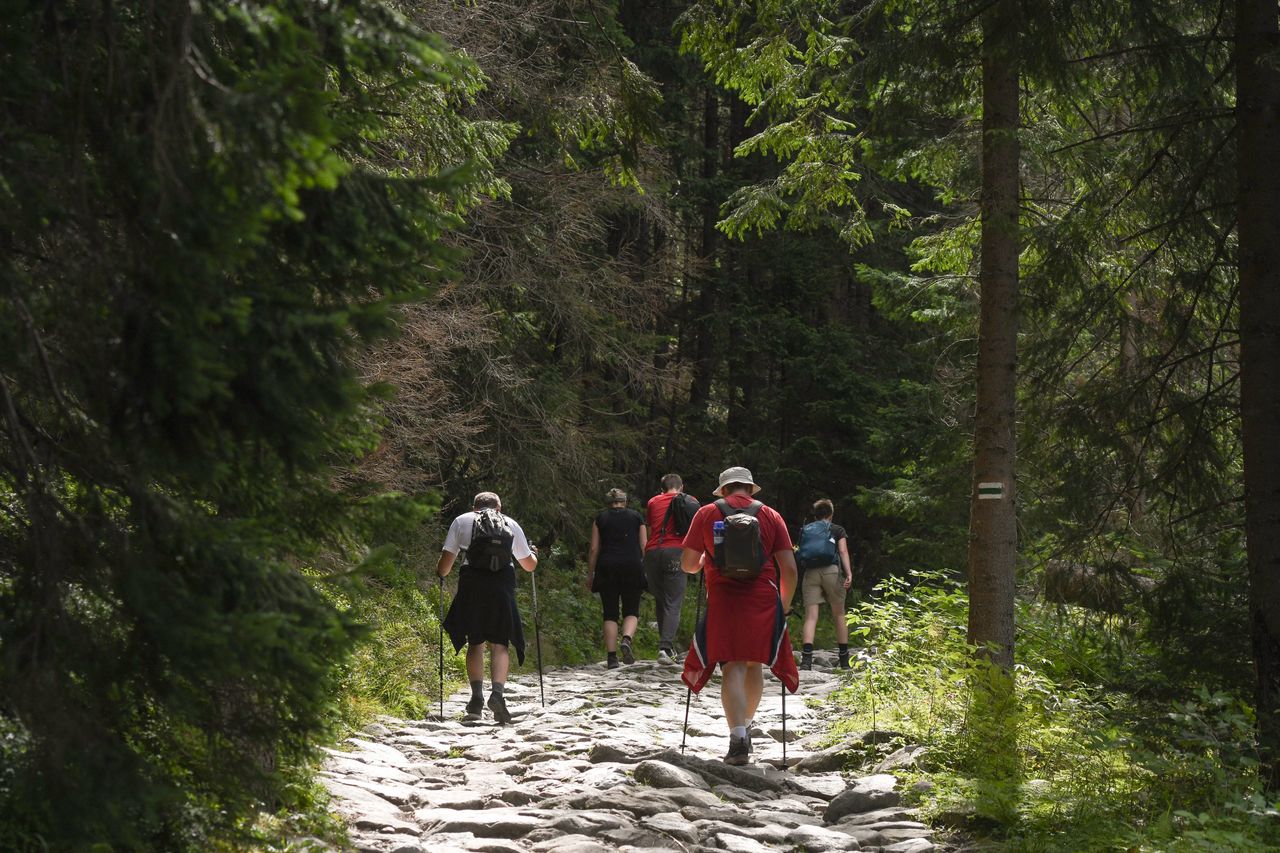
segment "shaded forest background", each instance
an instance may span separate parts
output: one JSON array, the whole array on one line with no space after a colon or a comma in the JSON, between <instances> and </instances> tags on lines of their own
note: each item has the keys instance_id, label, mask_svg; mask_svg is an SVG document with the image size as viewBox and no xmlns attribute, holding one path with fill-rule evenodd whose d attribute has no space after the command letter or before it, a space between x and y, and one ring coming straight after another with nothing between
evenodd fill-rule
<instances>
[{"instance_id":1,"label":"shaded forest background","mask_svg":"<svg viewBox=\"0 0 1280 853\"><path fill-rule=\"evenodd\" d=\"M816 498L830 497L853 540L855 633L871 660L845 698L848 726L898 701L896 725L940 754L932 814L1026 849L1264 849L1276 842L1274 694L1265 687L1267 584L1248 583L1241 383L1242 320L1277 321L1264 304L1241 316L1240 222L1277 220L1280 197L1242 214L1240 68L1275 96L1275 3L1115 2L598 2L588 1L161 3L9 5L0 25L0 236L2 243L0 553L0 845L11 849L277 847L325 822L307 767L315 746L376 714L428 715L436 698L440 589L431 573L447 521L489 489L541 547L541 633L548 662L598 658L598 603L580 590L590 519L614 486L643 501L670 470L705 500L724 466L746 464L795 528ZM1015 697L992 709L954 686L982 679L965 642L982 256L984 47L1003 26L1018 37L1008 55L1018 100L1017 507ZM1280 550L1259 539L1250 554L1280 575ZM1238 50L1257 30L1262 61L1242 65ZM1254 392L1264 437L1280 422Z\"/></svg>"}]
</instances>

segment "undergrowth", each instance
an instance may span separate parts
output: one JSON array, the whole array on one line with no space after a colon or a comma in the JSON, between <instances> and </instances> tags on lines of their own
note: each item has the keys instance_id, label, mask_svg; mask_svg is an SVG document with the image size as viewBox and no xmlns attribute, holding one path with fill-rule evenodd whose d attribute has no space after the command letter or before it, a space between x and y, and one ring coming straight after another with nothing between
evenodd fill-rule
<instances>
[{"instance_id":1,"label":"undergrowth","mask_svg":"<svg viewBox=\"0 0 1280 853\"><path fill-rule=\"evenodd\" d=\"M1280 812L1260 794L1251 709L1235 696L1183 684L1177 701L1155 703L1115 688L1089 644L1099 641L1072 626L1071 614L1026 601L1019 606L1018 660L1012 680L980 661L965 641L968 600L960 585L939 574L921 574L908 579L889 579L850 613L851 634L860 645L855 676L837 699L848 713L840 728L849 731L873 728L900 734L895 742L925 745L925 757L907 779L908 785L927 778L928 783L914 788L924 815L935 822L991 837L1007 850L1044 851L1264 851L1280 846ZM1136 652L1120 665L1155 666L1159 657Z\"/></svg>"}]
</instances>

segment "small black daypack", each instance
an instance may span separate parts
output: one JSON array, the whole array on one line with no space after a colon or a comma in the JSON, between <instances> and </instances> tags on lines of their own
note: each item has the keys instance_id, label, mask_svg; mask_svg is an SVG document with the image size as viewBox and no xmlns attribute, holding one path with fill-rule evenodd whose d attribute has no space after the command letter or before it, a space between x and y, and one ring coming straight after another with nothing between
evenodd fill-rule
<instances>
[{"instance_id":1,"label":"small black daypack","mask_svg":"<svg viewBox=\"0 0 1280 853\"><path fill-rule=\"evenodd\" d=\"M669 525L678 535L683 537L687 534L693 518L700 506L696 499L682 492L678 493L672 496L659 529L659 535L664 534Z\"/></svg>"},{"instance_id":2,"label":"small black daypack","mask_svg":"<svg viewBox=\"0 0 1280 853\"><path fill-rule=\"evenodd\" d=\"M765 557L759 522L756 516L763 504L757 500L742 509L732 508L725 499L716 500L716 505L724 517L724 540L716 545L715 561L721 575L734 580L747 581L759 576L765 563Z\"/></svg>"},{"instance_id":3,"label":"small black daypack","mask_svg":"<svg viewBox=\"0 0 1280 853\"><path fill-rule=\"evenodd\" d=\"M467 550L467 565L473 568L497 572L513 564L512 548L514 536L505 516L495 509L487 508L476 511L471 540Z\"/></svg>"}]
</instances>

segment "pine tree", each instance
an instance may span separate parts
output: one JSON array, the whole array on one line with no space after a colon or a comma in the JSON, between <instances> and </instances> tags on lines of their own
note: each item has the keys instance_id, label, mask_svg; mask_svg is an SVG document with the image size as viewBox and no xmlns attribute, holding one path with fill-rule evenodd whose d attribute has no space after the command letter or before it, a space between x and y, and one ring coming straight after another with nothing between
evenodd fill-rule
<instances>
[{"instance_id":1,"label":"pine tree","mask_svg":"<svg viewBox=\"0 0 1280 853\"><path fill-rule=\"evenodd\" d=\"M377 3L189 3L164 0L144 6L80 3L12 8L0 25L4 144L0 149L0 496L0 808L0 845L8 849L207 849L215 838L233 837L257 808L277 801L285 767L307 755L328 714L335 670L358 630L305 576L321 551L340 555L347 568L370 554L362 531L385 504L334 491L333 474L375 443L370 398L350 364L362 343L390 331L390 305L423 296L454 257L439 240L486 183L459 155L432 164L404 157L403 137L466 131L457 111L480 83L472 67Z\"/></svg>"}]
</instances>

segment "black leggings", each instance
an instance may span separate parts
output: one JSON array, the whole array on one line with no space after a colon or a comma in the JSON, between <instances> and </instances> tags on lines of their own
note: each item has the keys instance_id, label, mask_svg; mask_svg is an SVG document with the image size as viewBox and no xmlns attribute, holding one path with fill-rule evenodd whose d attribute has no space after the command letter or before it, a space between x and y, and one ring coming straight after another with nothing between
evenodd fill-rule
<instances>
[{"instance_id":1,"label":"black leggings","mask_svg":"<svg viewBox=\"0 0 1280 853\"><path fill-rule=\"evenodd\" d=\"M620 585L612 580L599 585L598 591L601 598L604 621L618 622L620 616L638 616L642 591L640 587L629 584Z\"/></svg>"}]
</instances>

